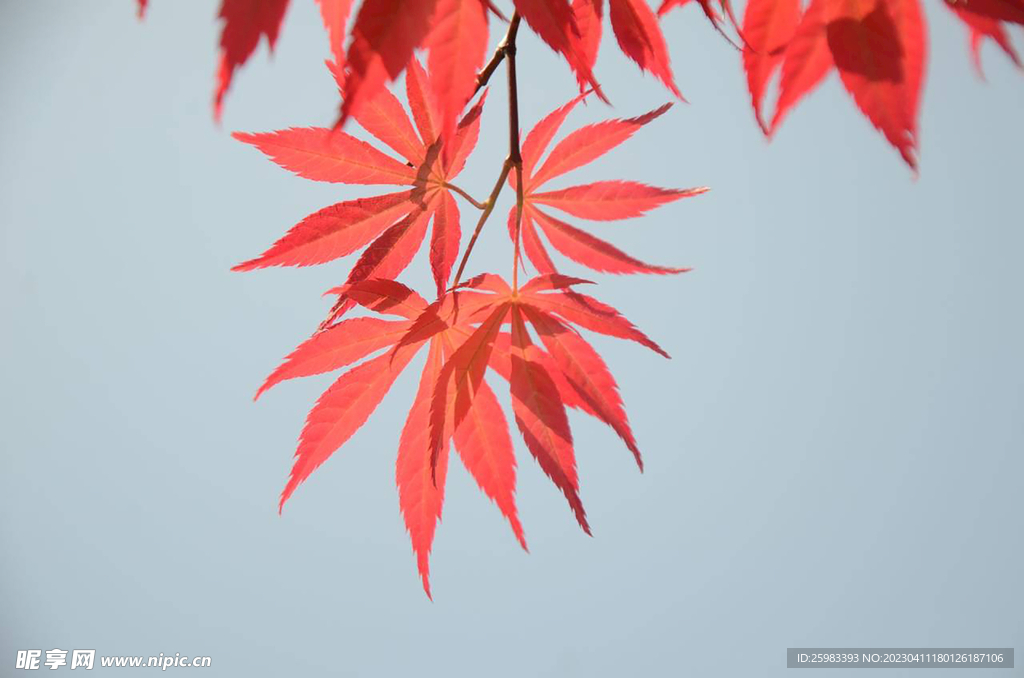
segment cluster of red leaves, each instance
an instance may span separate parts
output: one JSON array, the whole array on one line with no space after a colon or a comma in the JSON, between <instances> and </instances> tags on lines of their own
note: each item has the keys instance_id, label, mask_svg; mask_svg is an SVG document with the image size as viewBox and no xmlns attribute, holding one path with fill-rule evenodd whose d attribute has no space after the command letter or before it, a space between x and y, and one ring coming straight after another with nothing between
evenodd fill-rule
<instances>
[{"instance_id":1,"label":"cluster of red leaves","mask_svg":"<svg viewBox=\"0 0 1024 678\"><path fill-rule=\"evenodd\" d=\"M489 369L508 381L515 423L530 454L565 497L584 532L590 530L582 503L567 409L577 409L610 426L643 467L615 379L580 329L634 341L668 357L664 351L614 309L574 289L585 281L558 273L548 247L595 272L669 274L687 270L646 263L550 212L590 221L624 220L707 189L666 189L626 180L600 181L558 189L546 189L547 183L604 155L672 107L668 104L637 117L590 124L567 134L547 152L567 116L589 93L608 101L594 74L606 11L620 50L681 100L658 17L689 0L664 0L657 13L643 0L511 0L515 13L507 40L485 66L490 21L508 21L491 0L360 0L317 0L332 48L330 66L343 100L336 128L296 128L261 134L234 134L290 171L314 181L402 187L397 191L336 203L302 219L262 255L235 266L235 270L322 264L362 250L345 283L330 291L338 297L326 321L268 377L256 396L284 380L349 368L325 391L308 415L281 503L364 424L412 358L425 347L427 356L419 387L400 438L396 474L401 507L426 592L430 595L428 558L441 511L451 445L484 493L497 505L525 550L526 542L515 504L516 464L507 420L484 376ZM771 136L791 108L835 69L854 102L911 166L916 168L918 111L926 60L925 24L919 0L809 0L748 0L741 24L728 0L696 0L717 31L740 47L755 115L765 134ZM486 91L476 97L500 58L511 58L520 19L569 64L583 94L541 119L518 148L517 112L512 117L512 152L502 171L519 198L507 221L519 264L520 247L539 274L523 286L488 273L449 284L462 236L457 195L481 211L480 229L505 181L481 204L453 184L476 145ZM234 73L251 56L264 36L273 49L289 0L221 0L223 27L214 109L218 117ZM1024 0L955 0L949 7L969 27L976 61L979 42L990 37L1019 65L1004 24L1024 24ZM431 303L397 280L428 237L436 299ZM397 155L390 154L340 129L350 118ZM763 105L770 80L781 70L774 114L767 121ZM411 118L386 84L403 74ZM357 306L376 315L344 317ZM426 70L415 55L426 54ZM141 16L148 2L137 0Z\"/></svg>"},{"instance_id":2,"label":"cluster of red leaves","mask_svg":"<svg viewBox=\"0 0 1024 678\"><path fill-rule=\"evenodd\" d=\"M926 64L926 29L920 0L811 0L804 8L802 0L748 0L741 27L735 19L730 0L716 0L742 43L743 62L756 120L770 137L793 106L835 69L860 110L915 170L918 147L917 117ZM363 0L347 33L354 0L317 0L328 35L335 67L341 78L343 101L340 122L345 122L403 72L417 48L428 52L428 69L439 76L434 94L441 110L437 128L450 137L463 110L475 91L477 75L486 57L489 17L505 18L491 0ZM514 8L545 43L566 59L584 89L593 89L605 99L594 72L606 9L603 0L513 0ZM290 0L223 0L219 14L223 22L214 109L217 118L235 70L252 55L264 35L272 50ZM607 12L618 46L643 70L654 74L676 97L683 98L673 77L668 48L657 17L691 0L663 0L656 16L646 0L608 0ZM1024 24L1024 0L941 0L969 28L972 56L980 74L980 43L990 38L1020 67L1021 63L1005 27L1009 23ZM778 101L770 121L764 118L763 104L769 79L781 69ZM708 18L725 35L719 11L710 0L696 0ZM140 16L146 10L147 0L138 0Z\"/></svg>"},{"instance_id":3,"label":"cluster of red leaves","mask_svg":"<svg viewBox=\"0 0 1024 678\"><path fill-rule=\"evenodd\" d=\"M839 73L842 83L866 117L878 128L912 168L916 168L918 107L923 83L926 44L924 20L920 0L813 0L802 14L800 0L754 0L748 3L744 23L744 35L747 41L743 56L756 117L767 135L776 129L787 112L808 92L819 84L834 67ZM761 113L766 83L776 68L782 67L779 97L771 124L766 124Z\"/></svg>"},{"instance_id":4,"label":"cluster of red leaves","mask_svg":"<svg viewBox=\"0 0 1024 678\"><path fill-rule=\"evenodd\" d=\"M396 476L402 514L412 542L425 592L430 595L428 557L442 508L450 444L454 445L465 468L507 519L520 546L527 547L515 504L516 464L506 416L483 376L488 368L509 382L514 420L532 457L566 498L581 528L589 534L590 530L580 497L574 446L565 408L576 408L606 423L620 436L641 467L641 459L615 381L600 355L569 323L603 334L633 339L662 352L655 344L612 308L569 288L584 281L556 274L536 277L514 292L500 277L484 274L430 303L396 280L369 279L344 286L337 291L371 310L404 318L391 321L372 316L342 320L317 333L294 350L260 390L286 379L334 371L381 351L343 374L325 391L307 417L289 480L281 496L281 506L307 477L362 426L415 354L426 346L428 354L417 392L399 439ZM544 347L534 344L525 324L530 323Z\"/></svg>"},{"instance_id":5,"label":"cluster of red leaves","mask_svg":"<svg viewBox=\"0 0 1024 678\"><path fill-rule=\"evenodd\" d=\"M755 116L764 133L770 137L793 106L825 79L834 68L857 106L913 169L917 169L918 136L917 121L926 64L926 28L921 0L811 0L804 8L801 0L748 0L740 33L743 43L743 62ZM992 37L1019 66L1020 62L1006 34L1003 21L1024 24L1024 2L1020 0L943 0L970 29L974 59L980 71L979 42L984 37ZM765 121L763 105L769 79L781 68L778 99L770 122Z\"/></svg>"},{"instance_id":6,"label":"cluster of red leaves","mask_svg":"<svg viewBox=\"0 0 1024 678\"><path fill-rule=\"evenodd\" d=\"M428 596L428 557L442 505L450 444L454 445L465 467L509 522L519 543L527 547L515 506L516 465L506 418L483 376L489 368L509 382L514 419L530 453L567 500L581 528L590 533L581 499L567 408L578 409L609 425L643 467L616 383L603 360L576 328L638 342L667 357L665 352L614 309L571 288L585 281L555 273L534 229L537 222L558 250L590 268L618 273L671 273L685 270L646 265L605 242L542 212L540 204L586 219L613 220L629 218L704 189L669 190L629 181L596 182L555 191L536 191L545 181L593 161L619 144L668 107L628 120L613 120L581 128L558 143L537 171L538 161L579 97L540 121L523 145L526 250L542 274L515 290L499 277L486 273L449 289L450 271L460 245L459 212L450 185L475 146L485 91L448 138L441 130L442 106L433 95L435 79L413 58L408 66L405 86L413 120L387 88L352 115L364 129L404 159L405 163L341 130L296 128L263 134L235 134L235 138L255 146L282 167L308 179L340 183L405 185L402 191L335 204L304 218L260 256L234 267L238 270L326 263L366 246L344 284L330 291L339 297L328 320L266 379L256 396L282 381L351 367L324 393L306 418L289 481L281 495L281 507L299 485L361 427L420 348L428 353L418 392L400 438L396 475L401 508ZM430 262L438 293L431 304L396 279L420 248L432 219ZM341 318L354 305L402 320L369 317ZM541 342L533 343L528 324Z\"/></svg>"}]
</instances>

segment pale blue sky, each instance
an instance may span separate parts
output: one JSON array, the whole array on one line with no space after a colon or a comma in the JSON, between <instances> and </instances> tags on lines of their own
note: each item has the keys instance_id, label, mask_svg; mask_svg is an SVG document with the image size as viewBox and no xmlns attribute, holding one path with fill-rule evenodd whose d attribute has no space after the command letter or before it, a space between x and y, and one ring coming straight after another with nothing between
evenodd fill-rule
<instances>
[{"instance_id":1,"label":"pale blue sky","mask_svg":"<svg viewBox=\"0 0 1024 678\"><path fill-rule=\"evenodd\" d=\"M393 484L398 433L416 385L418 359L363 430L298 491L281 518L275 510L303 417L330 377L285 384L254 405L250 397L266 373L323 318L322 291L342 280L349 264L233 275L228 267L259 252L298 219L322 206L370 191L315 183L291 176L227 134L330 122L337 96L321 60L328 54L313 0L293 0L273 61L262 50L237 78L219 129L210 117L216 39L215 2L155 2L141 25L129 0L82 2L7 2L0 30L0 307L2 471L0 484L0 664L8 674L17 649L92 648L101 654L213 656L211 675L477 676L782 675L787 646L1021 646L1024 399L1020 191L1024 79L995 49L985 48L987 85L971 72L963 28L936 2L928 2L931 56L921 121L921 176L917 181L832 79L794 112L770 146L753 123L737 55L691 7L665 20L678 84L688 99L609 156L558 184L615 177L712 191L633 222L592 227L640 258L695 269L672 278L601 278L595 294L617 306L675 356L670 363L633 345L595 338L619 381L648 470L641 476L614 433L573 415L583 495L595 537L582 535L561 497L521 448L518 503L532 553L522 553L497 511L454 464L432 564L435 603L421 590ZM597 71L617 108L590 105L567 124L642 113L668 99L607 41ZM524 126L573 96L574 79L563 65L528 33L520 44ZM505 151L502 86L491 93L479 148L460 183L479 196L489 188ZM487 228L472 266L505 270L511 252L499 219ZM408 278L426 294L431 288L422 251Z\"/></svg>"}]
</instances>

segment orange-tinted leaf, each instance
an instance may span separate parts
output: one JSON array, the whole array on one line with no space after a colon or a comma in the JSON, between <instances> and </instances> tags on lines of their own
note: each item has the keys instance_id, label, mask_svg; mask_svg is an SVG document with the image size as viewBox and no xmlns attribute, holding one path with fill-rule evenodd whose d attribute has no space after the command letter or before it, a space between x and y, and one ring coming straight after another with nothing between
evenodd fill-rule
<instances>
[{"instance_id":1,"label":"orange-tinted leaf","mask_svg":"<svg viewBox=\"0 0 1024 678\"><path fill-rule=\"evenodd\" d=\"M828 44L843 83L861 110L899 152L907 164L916 169L918 103L922 86L925 57L925 28L919 0L831 0L834 8L827 30Z\"/></svg>"},{"instance_id":2,"label":"orange-tinted leaf","mask_svg":"<svg viewBox=\"0 0 1024 678\"><path fill-rule=\"evenodd\" d=\"M532 176L536 166L563 123L566 117L578 103L584 99L586 95L582 94L541 119L527 135L522 145L521 153L523 161L523 177ZM510 172L510 177L514 176Z\"/></svg>"},{"instance_id":3,"label":"orange-tinted leaf","mask_svg":"<svg viewBox=\"0 0 1024 678\"><path fill-rule=\"evenodd\" d=\"M484 290L496 294L507 296L511 294L511 289L502 277L494 274L483 273L466 280L459 284L458 288L468 288L476 290Z\"/></svg>"},{"instance_id":4,"label":"orange-tinted leaf","mask_svg":"<svg viewBox=\"0 0 1024 678\"><path fill-rule=\"evenodd\" d=\"M299 443L290 477L282 493L279 506L280 510L299 484L303 481L358 430L375 409L415 352L414 347L401 352L396 356L385 354L357 366L345 373L322 395L308 415Z\"/></svg>"},{"instance_id":5,"label":"orange-tinted leaf","mask_svg":"<svg viewBox=\"0 0 1024 678\"><path fill-rule=\"evenodd\" d=\"M380 313L396 315L415 321L427 308L427 302L417 293L403 284L393 280L371 278L353 282L328 292L343 295L368 309Z\"/></svg>"},{"instance_id":6,"label":"orange-tinted leaf","mask_svg":"<svg viewBox=\"0 0 1024 678\"><path fill-rule=\"evenodd\" d=\"M347 54L348 75L345 82L344 97L339 124L344 124L345 120L380 91L388 80L395 80L410 61L414 50L421 45L430 28L436 0L363 0L351 33L351 40Z\"/></svg>"},{"instance_id":7,"label":"orange-tinted leaf","mask_svg":"<svg viewBox=\"0 0 1024 678\"><path fill-rule=\"evenodd\" d=\"M522 250L525 254L524 260L528 259L540 274L556 273L556 269L544 245L539 236L528 211L524 210L521 221L519 225ZM513 205L509 212L507 223L509 238L514 244L516 237L516 209ZM526 264L521 264L524 271Z\"/></svg>"},{"instance_id":8,"label":"orange-tinted leaf","mask_svg":"<svg viewBox=\"0 0 1024 678\"><path fill-rule=\"evenodd\" d=\"M544 369L551 378L556 387L560 398L565 408L580 410L595 418L599 418L589 405L583 401L575 388L570 384L549 353L538 346L533 346L531 350L534 361ZM511 337L509 333L501 332L495 340L494 347L488 366L507 381L511 381Z\"/></svg>"},{"instance_id":9,"label":"orange-tinted leaf","mask_svg":"<svg viewBox=\"0 0 1024 678\"><path fill-rule=\"evenodd\" d=\"M442 152L442 157L445 174L449 179L455 177L462 171L469 156L475 148L478 141L482 109L486 100L487 90L485 90L478 101L461 120L452 139L444 144Z\"/></svg>"},{"instance_id":10,"label":"orange-tinted leaf","mask_svg":"<svg viewBox=\"0 0 1024 678\"><path fill-rule=\"evenodd\" d=\"M379 94L366 102L352 116L366 131L397 152L408 161L415 165L421 164L424 160L424 149L410 120L398 99L387 88L380 90Z\"/></svg>"},{"instance_id":11,"label":"orange-tinted leaf","mask_svg":"<svg viewBox=\"0 0 1024 678\"><path fill-rule=\"evenodd\" d=\"M612 428L619 436L633 455L639 468L643 469L642 458L629 424L619 392L617 383L610 373L605 363L590 344L555 318L529 305L523 305L523 311L568 383L576 392L586 411Z\"/></svg>"},{"instance_id":12,"label":"orange-tinted leaf","mask_svg":"<svg viewBox=\"0 0 1024 678\"><path fill-rule=\"evenodd\" d=\"M497 399L485 381L480 381L467 414L454 433L454 443L462 461L481 489L498 507L509 523L522 548L527 551L526 540L518 517L515 503L516 465L512 443L507 422Z\"/></svg>"},{"instance_id":13,"label":"orange-tinted leaf","mask_svg":"<svg viewBox=\"0 0 1024 678\"><path fill-rule=\"evenodd\" d=\"M619 274L671 274L684 272L690 269L665 267L645 263L628 255L609 243L557 219L535 208L529 208L532 219L541 227L552 246L564 255L580 264L597 271Z\"/></svg>"},{"instance_id":14,"label":"orange-tinted leaf","mask_svg":"<svg viewBox=\"0 0 1024 678\"><path fill-rule=\"evenodd\" d=\"M368 247L353 268L348 280L349 283L373 277L388 279L396 278L408 265L423 241L430 214L430 209L425 209L410 215L390 228Z\"/></svg>"},{"instance_id":15,"label":"orange-tinted leaf","mask_svg":"<svg viewBox=\"0 0 1024 678\"><path fill-rule=\"evenodd\" d=\"M388 321L371 317L346 320L314 335L305 341L286 357L284 362L270 374L255 395L255 399L281 381L333 371L359 360L374 352L394 344L407 332L410 325L410 321Z\"/></svg>"},{"instance_id":16,"label":"orange-tinted leaf","mask_svg":"<svg viewBox=\"0 0 1024 678\"><path fill-rule=\"evenodd\" d=\"M428 440L430 400L442 362L440 342L432 342L419 387L401 434L396 465L396 482L399 494L401 512L410 537L423 587L428 597L432 597L429 582L429 557L437 523L441 517L448 460L448 440L446 436L436 460L436 470L432 472L430 460L431 453Z\"/></svg>"},{"instance_id":17,"label":"orange-tinted leaf","mask_svg":"<svg viewBox=\"0 0 1024 678\"><path fill-rule=\"evenodd\" d=\"M675 200L700 194L707 191L706 187L684 190L659 188L632 181L601 181L554 191L531 194L530 202L534 204L545 204L581 218L599 221L610 221L637 217L652 209Z\"/></svg>"},{"instance_id":18,"label":"orange-tinted leaf","mask_svg":"<svg viewBox=\"0 0 1024 678\"><path fill-rule=\"evenodd\" d=\"M666 112L673 105L669 103L636 118L610 120L585 126L571 133L558 143L545 162L527 184L530 189L538 187L547 181L591 162L614 148L632 136L638 129Z\"/></svg>"},{"instance_id":19,"label":"orange-tinted leaf","mask_svg":"<svg viewBox=\"0 0 1024 678\"><path fill-rule=\"evenodd\" d=\"M441 113L441 123L437 131L446 138L452 137L458 117L476 89L476 75L483 64L488 41L487 10L481 0L437 0L437 6L432 28L425 45L430 51L428 63L431 75L431 85Z\"/></svg>"},{"instance_id":20,"label":"orange-tinted leaf","mask_svg":"<svg viewBox=\"0 0 1024 678\"><path fill-rule=\"evenodd\" d=\"M524 210L520 226L521 232L520 234L523 252L540 274L547 274L556 273L556 269L545 246L541 240L529 210ZM509 238L515 241L516 215L515 207L512 207L509 212L508 223Z\"/></svg>"},{"instance_id":21,"label":"orange-tinted leaf","mask_svg":"<svg viewBox=\"0 0 1024 678\"><path fill-rule=\"evenodd\" d=\"M449 319L453 312L454 300L457 296L460 300L464 295L460 293L445 296L436 300L427 306L415 319L408 331L396 345L395 351L406 345L429 340L452 328ZM465 337L471 333L460 327L465 333Z\"/></svg>"},{"instance_id":22,"label":"orange-tinted leaf","mask_svg":"<svg viewBox=\"0 0 1024 678\"><path fill-rule=\"evenodd\" d=\"M531 295L548 291L556 291L570 289L575 285L588 284L595 284L591 281L555 273L540 275L535 277L522 286L520 291L522 295Z\"/></svg>"},{"instance_id":23,"label":"orange-tinted leaf","mask_svg":"<svg viewBox=\"0 0 1024 678\"><path fill-rule=\"evenodd\" d=\"M342 67L345 61L344 42L347 23L352 6L354 0L317 0L320 9L322 21L327 31L333 60L337 66Z\"/></svg>"},{"instance_id":24,"label":"orange-tinted leaf","mask_svg":"<svg viewBox=\"0 0 1024 678\"><path fill-rule=\"evenodd\" d=\"M367 247L351 271L347 280L349 284L371 278L394 279L407 267L423 242L431 212L428 208L414 212L392 226ZM352 307L355 302L342 296L332 312L332 319L336 319Z\"/></svg>"},{"instance_id":25,"label":"orange-tinted leaf","mask_svg":"<svg viewBox=\"0 0 1024 678\"><path fill-rule=\"evenodd\" d=\"M461 234L459 210L454 199L448 191L444 191L437 199L438 203L434 213L433 229L431 238L430 255L431 268L437 288L439 298L447 287L453 264L458 255Z\"/></svg>"},{"instance_id":26,"label":"orange-tinted leaf","mask_svg":"<svg viewBox=\"0 0 1024 678\"><path fill-rule=\"evenodd\" d=\"M531 350L535 361L546 371L555 384L563 404L566 408L579 409L585 409L585 404L580 398L576 391L569 383L550 355L540 347L534 345ZM512 356L511 337L510 333L502 332L496 337L491 357L488 366L507 381L511 382L511 362Z\"/></svg>"},{"instance_id":27,"label":"orange-tinted leaf","mask_svg":"<svg viewBox=\"0 0 1024 678\"><path fill-rule=\"evenodd\" d=\"M436 102L430 80L417 59L413 58L409 64L406 75L406 86L407 96L414 120L424 146L429 146L435 142L440 133L440 112Z\"/></svg>"},{"instance_id":28,"label":"orange-tinted leaf","mask_svg":"<svg viewBox=\"0 0 1024 678\"><path fill-rule=\"evenodd\" d=\"M643 70L652 72L674 94L681 99L683 98L675 83L670 64L668 49L656 17L645 0L609 0L609 12L613 30L619 45L623 52Z\"/></svg>"},{"instance_id":29,"label":"orange-tinted leaf","mask_svg":"<svg viewBox=\"0 0 1024 678\"><path fill-rule=\"evenodd\" d=\"M414 169L386 155L369 144L343 132L322 128L291 128L275 132L253 134L236 132L232 135L235 139L255 146L280 166L302 177L318 181L357 184L413 184L416 177Z\"/></svg>"},{"instance_id":30,"label":"orange-tinted leaf","mask_svg":"<svg viewBox=\"0 0 1024 678\"><path fill-rule=\"evenodd\" d=\"M517 426L522 434L527 447L545 473L564 494L580 526L589 535L590 530L580 497L572 437L564 406L556 385L547 371L537 360L534 347L529 337L519 308L514 305L511 311L512 323L510 384L513 409Z\"/></svg>"},{"instance_id":31,"label":"orange-tinted leaf","mask_svg":"<svg viewBox=\"0 0 1024 678\"><path fill-rule=\"evenodd\" d=\"M566 321L595 332L609 336L631 340L647 347L666 358L670 357L660 346L648 337L612 307L584 294L570 290L555 294L535 294L530 296L529 301L531 305L559 316Z\"/></svg>"},{"instance_id":32,"label":"orange-tinted leaf","mask_svg":"<svg viewBox=\"0 0 1024 678\"><path fill-rule=\"evenodd\" d=\"M231 270L244 271L271 266L303 266L324 263L349 254L366 244L398 219L405 216L415 207L410 201L411 192L405 191L386 195L343 202L325 208L305 218L290 230L263 254L256 258L237 265Z\"/></svg>"},{"instance_id":33,"label":"orange-tinted leaf","mask_svg":"<svg viewBox=\"0 0 1024 678\"><path fill-rule=\"evenodd\" d=\"M444 437L444 422L451 421L456 430L464 420L483 379L495 338L508 311L508 304L501 302L469 337L459 346L447 360L437 381L431 407L431 446L435 459Z\"/></svg>"},{"instance_id":34,"label":"orange-tinted leaf","mask_svg":"<svg viewBox=\"0 0 1024 678\"><path fill-rule=\"evenodd\" d=\"M224 97L230 86L235 70L246 62L256 49L261 38L265 36L270 50L273 50L289 0L223 0L218 16L224 23L220 38L220 56L214 102L214 117L219 121L221 117ZM144 2L140 7L140 11L144 9Z\"/></svg>"},{"instance_id":35,"label":"orange-tinted leaf","mask_svg":"<svg viewBox=\"0 0 1024 678\"><path fill-rule=\"evenodd\" d=\"M744 16L743 31L746 43L743 49L743 61L749 90L757 122L767 135L768 129L762 111L762 104L769 79L782 62L786 48L792 38L801 18L801 0L749 0Z\"/></svg>"}]
</instances>

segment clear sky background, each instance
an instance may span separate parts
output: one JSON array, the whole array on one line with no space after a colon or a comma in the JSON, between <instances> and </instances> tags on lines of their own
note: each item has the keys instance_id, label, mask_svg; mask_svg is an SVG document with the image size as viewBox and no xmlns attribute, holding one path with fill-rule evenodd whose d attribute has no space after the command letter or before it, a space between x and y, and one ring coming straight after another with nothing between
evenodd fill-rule
<instances>
[{"instance_id":1,"label":"clear sky background","mask_svg":"<svg viewBox=\"0 0 1024 678\"><path fill-rule=\"evenodd\" d=\"M918 181L861 116L834 76L797 109L770 146L753 123L738 56L692 7L665 20L678 84L688 99L618 150L559 185L612 177L713 190L628 223L597 224L593 229L643 259L695 269L669 278L601 278L595 294L617 306L675 356L670 362L631 344L594 338L617 377L648 466L641 476L613 432L573 414L582 489L595 537L582 535L561 497L520 446L519 506L532 553L522 553L498 512L454 463L432 563L435 603L422 593L394 489L394 457L422 357L407 371L367 425L298 491L280 518L275 507L305 414L331 376L284 384L255 405L250 397L267 372L322 319L329 303L318 296L345 276L350 260L315 268L230 274L229 266L255 255L300 218L322 206L371 191L296 179L227 134L331 122L337 95L322 62L328 49L313 0L294 0L272 61L264 49L238 74L219 129L210 114L217 34L215 2L156 1L141 25L129 0L85 2L6 1L0 29L0 350L0 665L7 676L18 649L89 648L101 655L210 655L209 675L479 676L782 675L786 646L1023 646L1021 521L1024 436L1021 174L1024 79L995 48L985 48L987 85L972 74L963 27L935 0L928 0L931 55L923 104L921 174ZM593 104L571 116L566 129L607 117L636 115L667 101L667 92L606 42L597 71L616 108ZM520 42L522 119L525 127L575 94L570 70L526 31ZM481 142L461 182L478 197L486 193L505 153L503 74L489 99ZM499 218L485 232L470 271L507 270L511 249ZM426 294L431 290L423 251L407 278Z\"/></svg>"}]
</instances>

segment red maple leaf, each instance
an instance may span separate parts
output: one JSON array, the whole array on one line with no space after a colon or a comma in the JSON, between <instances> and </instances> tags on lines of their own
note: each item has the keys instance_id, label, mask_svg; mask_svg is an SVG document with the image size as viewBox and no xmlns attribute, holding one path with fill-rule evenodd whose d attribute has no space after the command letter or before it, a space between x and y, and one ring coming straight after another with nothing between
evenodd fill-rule
<instances>
[{"instance_id":1,"label":"red maple leaf","mask_svg":"<svg viewBox=\"0 0 1024 678\"><path fill-rule=\"evenodd\" d=\"M245 63L255 51L262 37L266 37L269 49L273 51L289 0L223 0L219 14L224 23L220 39L220 57L217 74L217 83L214 99L214 117L219 120L222 114L224 97L231 84L236 69Z\"/></svg>"},{"instance_id":2,"label":"red maple leaf","mask_svg":"<svg viewBox=\"0 0 1024 678\"><path fill-rule=\"evenodd\" d=\"M610 21L618 44L623 53L645 71L652 72L676 97L683 98L674 81L667 44L656 16L645 0L608 0ZM593 69L600 45L604 12L604 0L574 0L572 7L573 23L576 27L575 40L576 51L588 69ZM593 82L577 75L582 89L592 88Z\"/></svg>"},{"instance_id":3,"label":"red maple leaf","mask_svg":"<svg viewBox=\"0 0 1024 678\"><path fill-rule=\"evenodd\" d=\"M744 31L746 42L743 51L744 68L757 122L766 133L770 129L763 119L762 104L767 85L773 73L782 63L786 49L793 36L801 16L801 0L751 0L747 4L744 19Z\"/></svg>"},{"instance_id":4,"label":"red maple leaf","mask_svg":"<svg viewBox=\"0 0 1024 678\"><path fill-rule=\"evenodd\" d=\"M860 110L899 152L906 163L916 170L918 142L917 120L926 59L925 26L919 0L812 0L797 24L793 16L799 5L789 0L752 0L745 15L744 32L750 41L743 57L756 116L767 134L773 134L789 110L803 97L821 83L833 68L838 71L842 83ZM781 62L782 68L779 97L771 124L764 125L760 107L766 83Z\"/></svg>"},{"instance_id":5,"label":"red maple leaf","mask_svg":"<svg viewBox=\"0 0 1024 678\"><path fill-rule=\"evenodd\" d=\"M223 23L219 40L219 51L213 107L215 120L219 121L222 116L224 100L233 80L236 71L248 61L257 49L261 39L266 38L269 49L273 52L290 0L223 0L217 16ZM316 0L319 6L324 25L328 33L331 51L338 69L344 65L344 51L343 46L347 21L354 0ZM137 12L139 19L144 19L148 7L148 0L137 0Z\"/></svg>"},{"instance_id":6,"label":"red maple leaf","mask_svg":"<svg viewBox=\"0 0 1024 678\"><path fill-rule=\"evenodd\" d=\"M722 16L712 3L712 0L696 0L704 14L715 30L734 46L736 45L724 30ZM718 6L730 22L732 26L740 36L741 40L744 40L744 36L735 17L731 2L731 0L718 0ZM658 12L659 17L674 9L686 6L692 0L663 0Z\"/></svg>"},{"instance_id":7,"label":"red maple leaf","mask_svg":"<svg viewBox=\"0 0 1024 678\"><path fill-rule=\"evenodd\" d=\"M261 134L234 133L236 139L256 146L279 165L303 177L318 181L354 184L389 184L409 187L401 191L336 203L304 218L260 256L237 265L234 270L244 271L271 266L302 266L325 263L367 247L349 275L348 283L373 277L395 278L406 268L422 244L431 218L430 260L438 291L445 289L460 243L460 217L450 183L461 171L477 140L484 96L461 121L456 134L438 141L440 114L425 72L414 60L406 82L416 130L398 99L385 89L357 111L356 119L364 129L403 158L404 162L343 131L324 128L296 128ZM355 303L341 296L333 317L337 318Z\"/></svg>"},{"instance_id":8,"label":"red maple leaf","mask_svg":"<svg viewBox=\"0 0 1024 678\"><path fill-rule=\"evenodd\" d=\"M424 587L429 597L429 554L442 507L450 446L453 442L461 460L486 495L499 507L524 550L527 546L515 503L516 464L507 421L483 374L489 368L509 382L514 418L529 452L567 500L582 530L591 532L580 497L575 452L565 408L576 408L607 424L621 438L642 470L640 453L625 412L617 384L601 357L572 325L604 334L636 340L665 355L661 349L610 307L569 289L586 281L555 274L536 277L515 292L498 276L481 275L442 295L431 305L409 288L393 280L365 279L336 290L375 313L399 316L402 320L387 320L371 316L343 320L320 331L296 348L263 384L256 397L283 380L331 372L363 361L342 374L322 395L306 419L290 476L279 502L282 508L297 487L362 426L415 354L427 345L428 355L416 395L399 440L396 473L401 508ZM525 325L531 325L544 346L535 345Z\"/></svg>"},{"instance_id":9,"label":"red maple leaf","mask_svg":"<svg viewBox=\"0 0 1024 678\"><path fill-rule=\"evenodd\" d=\"M637 118L610 120L585 126L571 133L556 145L543 163L539 161L570 111L583 99L582 95L542 119L527 136L522 147L524 203L520 228L523 246L527 256L541 273L555 273L556 269L539 235L542 231L552 246L567 257L594 270L613 273L678 273L689 270L648 264L632 257L611 244L552 215L541 206L553 207L572 216L593 221L607 221L633 218L669 202L705 192L707 188L665 189L625 180L600 181L556 190L543 190L544 183L595 160L631 137L636 131L668 110L670 103ZM516 231L516 208L509 211L509 232L514 239Z\"/></svg>"},{"instance_id":10,"label":"red maple leaf","mask_svg":"<svg viewBox=\"0 0 1024 678\"><path fill-rule=\"evenodd\" d=\"M1006 22L1024 24L1024 5L990 0L947 0L945 3L966 26L969 30L972 61L979 76L984 78L980 55L981 44L986 39L991 39L997 44L1018 68L1024 68L1006 30Z\"/></svg>"},{"instance_id":11,"label":"red maple leaf","mask_svg":"<svg viewBox=\"0 0 1024 678\"><path fill-rule=\"evenodd\" d=\"M323 23L327 31L335 68L339 69L343 68L345 60L344 44L347 24L354 0L317 0L320 10Z\"/></svg>"}]
</instances>

